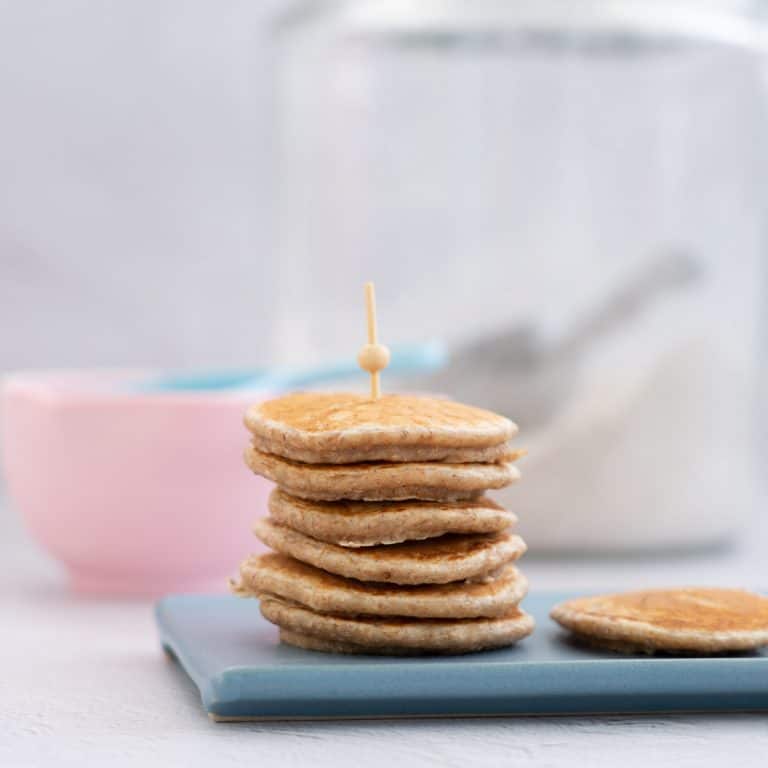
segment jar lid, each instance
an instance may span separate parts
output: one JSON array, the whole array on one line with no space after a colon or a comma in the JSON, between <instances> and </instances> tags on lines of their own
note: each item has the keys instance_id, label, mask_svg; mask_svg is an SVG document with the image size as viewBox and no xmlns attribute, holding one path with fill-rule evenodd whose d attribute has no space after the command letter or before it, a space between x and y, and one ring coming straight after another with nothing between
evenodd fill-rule
<instances>
[{"instance_id":1,"label":"jar lid","mask_svg":"<svg viewBox=\"0 0 768 768\"><path fill-rule=\"evenodd\" d=\"M395 34L406 36L421 35L496 34L508 32L554 35L653 36L698 39L757 49L768 48L768 36L764 24L767 9L764 3L754 0L470 0L327 0L319 3L315 1L281 15L276 22L279 29L332 15L335 22L351 32Z\"/></svg>"}]
</instances>

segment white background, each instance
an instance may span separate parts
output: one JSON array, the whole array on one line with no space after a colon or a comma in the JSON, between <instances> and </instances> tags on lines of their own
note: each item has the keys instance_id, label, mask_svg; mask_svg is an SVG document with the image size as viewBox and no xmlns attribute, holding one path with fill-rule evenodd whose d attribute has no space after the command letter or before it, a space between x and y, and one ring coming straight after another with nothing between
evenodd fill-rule
<instances>
[{"instance_id":1,"label":"white background","mask_svg":"<svg viewBox=\"0 0 768 768\"><path fill-rule=\"evenodd\" d=\"M268 249L270 52L263 21L280 2L267 0L0 0L0 371L28 366L238 364L259 363L261 326L269 314L270 290Z\"/></svg>"}]
</instances>

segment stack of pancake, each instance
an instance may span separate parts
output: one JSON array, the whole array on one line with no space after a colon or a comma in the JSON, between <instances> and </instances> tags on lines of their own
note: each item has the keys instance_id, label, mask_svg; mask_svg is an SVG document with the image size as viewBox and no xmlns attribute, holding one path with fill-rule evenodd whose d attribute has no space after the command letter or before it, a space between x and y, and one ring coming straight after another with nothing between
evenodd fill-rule
<instances>
[{"instance_id":1,"label":"stack of pancake","mask_svg":"<svg viewBox=\"0 0 768 768\"><path fill-rule=\"evenodd\" d=\"M437 398L390 395L375 400L352 394L298 393L261 403L249 409L245 422L253 437L244 457L252 470L278 484L269 501L270 517L257 521L255 532L275 553L253 556L242 564L234 593L259 598L263 616L280 627L281 641L305 648L330 652L391 654L462 653L510 645L533 631L533 619L517 607L527 590L527 582L513 562L525 552L524 540L510 531L517 518L483 494L515 482L521 476L512 462L523 453L512 451L509 442L517 430L512 421L490 412Z\"/></svg>"}]
</instances>

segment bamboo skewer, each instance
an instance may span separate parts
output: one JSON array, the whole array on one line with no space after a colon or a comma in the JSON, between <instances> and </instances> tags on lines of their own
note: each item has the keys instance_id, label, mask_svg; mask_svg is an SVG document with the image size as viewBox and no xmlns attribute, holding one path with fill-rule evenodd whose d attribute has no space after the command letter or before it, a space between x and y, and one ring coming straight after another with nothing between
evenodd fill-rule
<instances>
[{"instance_id":1,"label":"bamboo skewer","mask_svg":"<svg viewBox=\"0 0 768 768\"><path fill-rule=\"evenodd\" d=\"M368 343L362 347L358 355L358 362L361 368L369 373L371 378L371 399L375 401L381 396L380 379L380 373L390 362L390 352L388 348L378 342L375 295L375 290L372 281L365 284Z\"/></svg>"}]
</instances>

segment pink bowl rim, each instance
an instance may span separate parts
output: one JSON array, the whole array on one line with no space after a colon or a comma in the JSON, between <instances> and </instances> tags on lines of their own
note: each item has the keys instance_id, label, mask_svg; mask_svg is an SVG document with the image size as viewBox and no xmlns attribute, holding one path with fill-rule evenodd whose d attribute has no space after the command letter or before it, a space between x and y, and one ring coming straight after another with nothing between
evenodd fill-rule
<instances>
[{"instance_id":1,"label":"pink bowl rim","mask_svg":"<svg viewBox=\"0 0 768 768\"><path fill-rule=\"evenodd\" d=\"M127 386L122 390L119 385L168 373L168 369L95 367L82 368L23 369L0 374L0 391L4 397L10 394L17 394L49 403L92 405L134 405L138 404L156 407L203 405L222 407L244 402L264 399L272 395L272 391L254 389L250 390L242 389L206 391L150 392L131 391ZM110 385L118 385L110 389Z\"/></svg>"}]
</instances>

